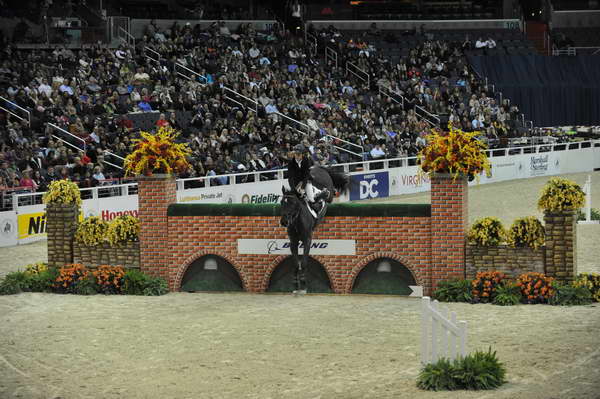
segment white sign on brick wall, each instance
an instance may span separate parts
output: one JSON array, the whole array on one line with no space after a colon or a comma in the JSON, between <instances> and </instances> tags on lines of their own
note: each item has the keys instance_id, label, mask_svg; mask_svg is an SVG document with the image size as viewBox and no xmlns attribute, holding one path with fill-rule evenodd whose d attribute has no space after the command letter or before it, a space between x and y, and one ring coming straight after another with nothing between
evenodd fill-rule
<instances>
[{"instance_id":1,"label":"white sign on brick wall","mask_svg":"<svg viewBox=\"0 0 600 399\"><path fill-rule=\"evenodd\" d=\"M289 240L283 239L238 239L237 241L239 254L257 254L280 255L291 255ZM311 255L356 255L356 240L333 240L313 240L310 251ZM300 243L299 253L302 254L304 249Z\"/></svg>"}]
</instances>

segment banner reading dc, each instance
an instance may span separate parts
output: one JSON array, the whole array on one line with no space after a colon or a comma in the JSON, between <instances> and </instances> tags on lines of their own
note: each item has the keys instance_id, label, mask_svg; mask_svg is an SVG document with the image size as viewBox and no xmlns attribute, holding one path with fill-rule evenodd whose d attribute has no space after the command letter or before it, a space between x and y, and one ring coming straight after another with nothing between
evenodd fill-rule
<instances>
[{"instance_id":1,"label":"banner reading dc","mask_svg":"<svg viewBox=\"0 0 600 399\"><path fill-rule=\"evenodd\" d=\"M350 185L350 200L363 200L367 199L389 197L389 176L388 172L378 172L377 173L350 175L351 182Z\"/></svg>"}]
</instances>

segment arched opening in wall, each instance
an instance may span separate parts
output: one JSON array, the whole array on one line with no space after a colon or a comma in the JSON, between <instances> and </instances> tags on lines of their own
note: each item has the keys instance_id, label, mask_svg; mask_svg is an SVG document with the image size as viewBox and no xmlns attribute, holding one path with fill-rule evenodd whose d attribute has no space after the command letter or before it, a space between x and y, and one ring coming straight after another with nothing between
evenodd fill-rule
<instances>
[{"instance_id":1,"label":"arched opening in wall","mask_svg":"<svg viewBox=\"0 0 600 399\"><path fill-rule=\"evenodd\" d=\"M296 267L293 257L289 256L277 265L271 275L267 292L292 292L295 288L294 283L294 279ZM324 267L315 259L309 257L305 274L307 286L307 292L312 293L333 293L328 275Z\"/></svg>"},{"instance_id":2,"label":"arched opening in wall","mask_svg":"<svg viewBox=\"0 0 600 399\"><path fill-rule=\"evenodd\" d=\"M353 286L352 293L369 294L409 295L413 291L408 287L411 285L416 285L415 279L409 269L396 260L389 258L379 258L372 261L363 268L356 278Z\"/></svg>"},{"instance_id":3,"label":"arched opening in wall","mask_svg":"<svg viewBox=\"0 0 600 399\"><path fill-rule=\"evenodd\" d=\"M182 279L181 287L181 291L193 292L198 291L243 291L243 286L242 281L236 269L225 259L219 256L213 255L204 255L189 265Z\"/></svg>"}]
</instances>

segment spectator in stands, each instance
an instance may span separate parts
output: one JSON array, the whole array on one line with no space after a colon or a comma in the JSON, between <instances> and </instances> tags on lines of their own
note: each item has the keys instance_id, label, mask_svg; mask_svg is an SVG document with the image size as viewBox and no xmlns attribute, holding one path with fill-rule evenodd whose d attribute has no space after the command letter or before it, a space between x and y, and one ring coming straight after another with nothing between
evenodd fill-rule
<instances>
[{"instance_id":1,"label":"spectator in stands","mask_svg":"<svg viewBox=\"0 0 600 399\"><path fill-rule=\"evenodd\" d=\"M475 44L475 48L478 49L484 49L487 45L487 41L485 41L481 38L483 37L479 37L476 42Z\"/></svg>"},{"instance_id":2,"label":"spectator in stands","mask_svg":"<svg viewBox=\"0 0 600 399\"><path fill-rule=\"evenodd\" d=\"M31 177L31 169L28 169L23 171L23 176L20 180L19 182L19 186L25 188L29 189L31 192L35 192L37 188L37 185ZM15 179L17 179L16 176Z\"/></svg>"}]
</instances>

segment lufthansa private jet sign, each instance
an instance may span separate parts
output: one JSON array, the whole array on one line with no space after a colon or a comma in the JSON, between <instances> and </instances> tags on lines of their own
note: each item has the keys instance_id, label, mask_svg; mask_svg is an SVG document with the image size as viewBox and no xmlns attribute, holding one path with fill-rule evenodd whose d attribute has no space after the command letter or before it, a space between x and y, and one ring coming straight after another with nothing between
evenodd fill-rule
<instances>
[{"instance_id":1,"label":"lufthansa private jet sign","mask_svg":"<svg viewBox=\"0 0 600 399\"><path fill-rule=\"evenodd\" d=\"M291 255L289 240L273 239L237 239L238 254L259 254L282 255ZM313 240L310 251L310 255L356 255L356 240L333 240ZM301 243L299 246L299 254L303 254L303 247Z\"/></svg>"}]
</instances>

